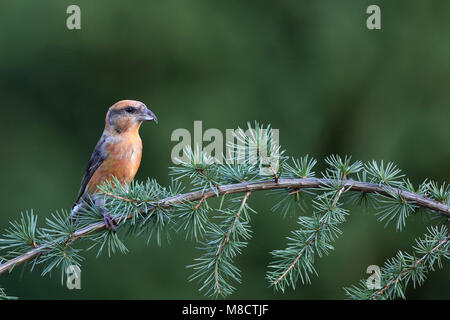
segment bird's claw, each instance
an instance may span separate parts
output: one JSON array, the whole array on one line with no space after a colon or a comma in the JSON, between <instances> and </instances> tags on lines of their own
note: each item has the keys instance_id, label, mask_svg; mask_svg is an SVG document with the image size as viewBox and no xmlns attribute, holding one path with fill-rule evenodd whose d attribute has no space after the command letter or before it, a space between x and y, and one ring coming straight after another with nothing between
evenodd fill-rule
<instances>
[{"instance_id":1,"label":"bird's claw","mask_svg":"<svg viewBox=\"0 0 450 320\"><path fill-rule=\"evenodd\" d=\"M114 231L116 231L116 223L114 219L113 219L109 213L103 213L104 221L106 228L106 229Z\"/></svg>"}]
</instances>

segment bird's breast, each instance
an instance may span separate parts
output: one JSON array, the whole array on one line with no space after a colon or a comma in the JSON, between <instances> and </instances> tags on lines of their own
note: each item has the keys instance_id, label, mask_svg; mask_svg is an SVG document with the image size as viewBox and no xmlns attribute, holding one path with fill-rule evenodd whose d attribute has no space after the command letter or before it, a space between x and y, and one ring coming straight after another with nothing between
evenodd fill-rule
<instances>
[{"instance_id":1,"label":"bird's breast","mask_svg":"<svg viewBox=\"0 0 450 320\"><path fill-rule=\"evenodd\" d=\"M104 151L106 158L101 165L96 171L92 177L88 185L88 192L92 194L97 191L97 186L107 180L111 180L113 176L117 178L122 185L129 184L134 178L140 165L142 154L142 143L139 136L126 136L112 139L105 144Z\"/></svg>"}]
</instances>

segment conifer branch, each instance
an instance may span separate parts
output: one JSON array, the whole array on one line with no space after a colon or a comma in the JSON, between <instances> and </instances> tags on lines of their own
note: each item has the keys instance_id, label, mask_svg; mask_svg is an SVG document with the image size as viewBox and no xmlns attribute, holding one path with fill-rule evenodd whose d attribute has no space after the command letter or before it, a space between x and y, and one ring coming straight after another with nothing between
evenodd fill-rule
<instances>
[{"instance_id":1,"label":"conifer branch","mask_svg":"<svg viewBox=\"0 0 450 320\"><path fill-rule=\"evenodd\" d=\"M221 243L218 251L216 255L217 258L216 261L214 269L216 287L218 294L221 294L220 286L219 282L219 278L218 274L219 270L220 258L224 251L225 246L228 244L232 236L234 229L236 228L239 221L240 216L246 204L247 200L251 193L252 192L247 192L242 200L241 204L236 214L231 226L228 231L224 234L222 243Z\"/></svg>"},{"instance_id":2,"label":"conifer branch","mask_svg":"<svg viewBox=\"0 0 450 320\"><path fill-rule=\"evenodd\" d=\"M37 228L37 217L32 212L23 214L19 221L12 222L0 238L0 274L13 270L16 266L29 262L33 268L37 265L44 265L42 275L47 274L57 267L61 268L61 282L68 266L79 265L83 258L74 246L79 240L90 241L94 244L86 250L98 247L98 255L106 249L109 254L128 250L118 235L124 232L137 235L147 234L149 241L154 234L159 245L162 235L173 228L198 242L203 253L191 267L194 271L188 280L198 280L201 284L200 291L209 296L227 296L235 291L233 282L240 282L240 271L234 264L235 257L240 254L251 237L250 213L255 211L248 206L248 199L251 193L264 191L281 196L271 210L280 211L283 217L289 212L305 211L304 203L312 197L313 212L308 216L298 216L299 229L292 232L287 249L273 251L274 260L269 264L268 279L275 289L283 291L289 286L294 288L299 279L304 283L310 282L310 274L317 274L314 265L314 256L324 257L335 248L331 245L341 233L340 225L345 222L348 211L342 207L347 203L375 208L379 221L395 222L398 231L404 227L407 217L420 209L437 217L450 218L450 186L426 180L416 189L393 163L351 161L351 157L330 156L324 160L328 166L317 179L313 170L317 161L307 156L289 162L276 142L271 140L272 132L269 125L266 129L256 123L256 131L248 135L237 134L236 157L221 165L202 151L185 150L189 160L170 170L175 177L167 188L150 179L145 183L133 182L126 188L117 179L99 186L105 204L102 209L88 203L75 224L68 212L56 213L46 220L47 227ZM366 288L364 282L360 288L354 286L344 290L351 298L362 299L404 297L403 289L409 280L422 284L425 273L432 270L434 262L450 258L448 234L445 228L431 230L424 240L418 240L414 256L400 252L396 258L387 262L383 272L382 288L377 291ZM117 232L106 230L102 210L106 210L115 222ZM208 199L221 197L220 206L212 218ZM191 188L189 192L184 192L179 179L189 180ZM266 143L270 145L270 154L265 147ZM214 222L211 218L220 219L219 223ZM423 258L415 259L416 254Z\"/></svg>"},{"instance_id":3,"label":"conifer branch","mask_svg":"<svg viewBox=\"0 0 450 320\"><path fill-rule=\"evenodd\" d=\"M264 191L278 189L316 189L327 185L328 180L323 178L301 178L299 179L279 179L278 183L272 180L264 181L239 183L235 184L221 185L218 195L232 194L238 193ZM345 188L349 188L349 190L367 193L373 193L388 196L392 194L398 194L408 201L413 202L422 207L442 214L450 218L450 206L426 197L410 192L391 187L383 186L371 183L351 180L344 181ZM205 192L201 191L196 191L173 196L159 200L156 204L168 206L186 201L199 201L218 196L214 189L210 189ZM37 256L49 246L39 246L29 251L24 254L0 264L0 275L12 269L16 266L26 262ZM98 222L75 231L69 241L70 242L74 241L80 238L105 229L105 222ZM141 212L144 217L149 211ZM129 216L127 220L132 218Z\"/></svg>"},{"instance_id":4,"label":"conifer branch","mask_svg":"<svg viewBox=\"0 0 450 320\"><path fill-rule=\"evenodd\" d=\"M424 263L429 256L437 251L443 246L449 242L450 238L448 237L444 239L443 239L426 254L416 261L411 267L407 267L403 269L395 279L391 280L378 291L376 291L373 295L372 293L371 299L377 298L375 297L377 296L382 296L386 290L387 290L392 286L396 284L409 272L418 268L420 264Z\"/></svg>"},{"instance_id":5,"label":"conifer branch","mask_svg":"<svg viewBox=\"0 0 450 320\"><path fill-rule=\"evenodd\" d=\"M276 286L288 275L297 264L299 260L305 253L318 239L318 234L324 229L324 225L330 222L330 216L328 211L319 220L318 226L308 238L306 243L290 265L275 281L270 284ZM345 187L341 187L335 197L333 201L332 205L329 209L329 211L335 210L338 203L338 201L345 189Z\"/></svg>"},{"instance_id":6,"label":"conifer branch","mask_svg":"<svg viewBox=\"0 0 450 320\"><path fill-rule=\"evenodd\" d=\"M357 299L372 300L401 298L405 299L405 291L409 283L412 282L414 287L423 283L427 274L435 269L435 263L442 269L442 259L450 259L450 238L447 227L443 225L439 228L439 226L428 228L428 233L421 239L417 239L413 255L400 250L395 257L386 261L377 276L378 276L380 287L376 288L373 284L369 286L366 280L361 280L358 286L354 285L344 289L348 297L352 299ZM415 256L421 256L419 259Z\"/></svg>"},{"instance_id":7,"label":"conifer branch","mask_svg":"<svg viewBox=\"0 0 450 320\"><path fill-rule=\"evenodd\" d=\"M15 300L18 298L16 297L8 296L4 290L4 289L0 287L0 300Z\"/></svg>"}]
</instances>

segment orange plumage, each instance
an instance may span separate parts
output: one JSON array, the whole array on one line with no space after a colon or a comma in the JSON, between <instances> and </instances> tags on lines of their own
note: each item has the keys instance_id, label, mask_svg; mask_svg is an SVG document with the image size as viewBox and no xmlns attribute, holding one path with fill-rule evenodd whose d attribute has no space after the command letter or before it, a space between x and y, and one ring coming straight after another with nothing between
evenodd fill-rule
<instances>
[{"instance_id":1,"label":"orange plumage","mask_svg":"<svg viewBox=\"0 0 450 320\"><path fill-rule=\"evenodd\" d=\"M120 138L114 139L115 141L105 144L103 151L109 155L98 168L92 176L87 186L87 190L90 195L95 194L97 190L97 186L112 178L113 175L124 185L129 184L134 178L140 165L142 153L142 143L139 135L136 128L135 130L126 133L120 134Z\"/></svg>"},{"instance_id":2,"label":"orange plumage","mask_svg":"<svg viewBox=\"0 0 450 320\"><path fill-rule=\"evenodd\" d=\"M94 150L82 181L78 197L72 209L72 217L76 214L83 205L84 201L90 199L97 200L94 194L98 193L98 186L115 177L122 185L128 185L134 178L140 165L142 154L142 143L139 133L139 129L143 121L155 121L157 124L157 118L142 102L131 100L122 100L110 107L106 115L104 131Z\"/></svg>"}]
</instances>

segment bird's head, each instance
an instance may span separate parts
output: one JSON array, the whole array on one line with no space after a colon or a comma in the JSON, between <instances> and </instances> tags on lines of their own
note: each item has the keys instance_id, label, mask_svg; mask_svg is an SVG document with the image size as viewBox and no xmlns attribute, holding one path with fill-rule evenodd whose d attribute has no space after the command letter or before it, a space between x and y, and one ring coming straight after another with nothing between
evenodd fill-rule
<instances>
[{"instance_id":1,"label":"bird's head","mask_svg":"<svg viewBox=\"0 0 450 320\"><path fill-rule=\"evenodd\" d=\"M157 118L154 113L147 108L145 104L139 101L131 100L121 100L110 107L107 113L105 121L106 121L106 128L114 133L121 133L125 132L129 130L138 130L143 121L153 121L158 122Z\"/></svg>"}]
</instances>

